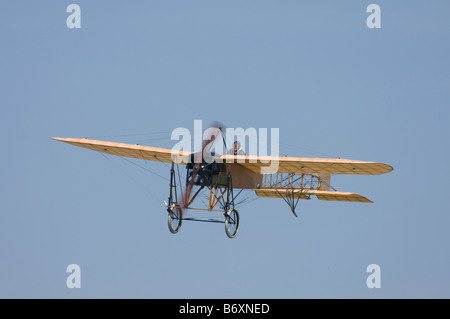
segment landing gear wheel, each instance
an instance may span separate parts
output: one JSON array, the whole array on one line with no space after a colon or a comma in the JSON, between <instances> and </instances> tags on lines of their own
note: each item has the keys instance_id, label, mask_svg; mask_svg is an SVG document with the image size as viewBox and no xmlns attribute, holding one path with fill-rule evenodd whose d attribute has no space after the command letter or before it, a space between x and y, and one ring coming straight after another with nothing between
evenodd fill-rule
<instances>
[{"instance_id":1,"label":"landing gear wheel","mask_svg":"<svg viewBox=\"0 0 450 319\"><path fill-rule=\"evenodd\" d=\"M237 210L233 208L225 214L225 229L226 233L229 238L234 238L238 234L240 222L239 224L239 215Z\"/></svg>"},{"instance_id":2,"label":"landing gear wheel","mask_svg":"<svg viewBox=\"0 0 450 319\"><path fill-rule=\"evenodd\" d=\"M168 226L171 233L176 234L179 230L181 228L182 222L181 213L178 208L168 208Z\"/></svg>"}]
</instances>

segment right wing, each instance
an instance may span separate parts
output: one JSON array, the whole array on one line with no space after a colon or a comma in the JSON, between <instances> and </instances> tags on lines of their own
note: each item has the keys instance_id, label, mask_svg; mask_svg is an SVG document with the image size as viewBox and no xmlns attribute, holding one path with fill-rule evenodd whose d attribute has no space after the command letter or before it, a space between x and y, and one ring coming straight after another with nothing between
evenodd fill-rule
<instances>
[{"instance_id":1,"label":"right wing","mask_svg":"<svg viewBox=\"0 0 450 319\"><path fill-rule=\"evenodd\" d=\"M329 174L347 174L376 175L391 172L393 168L389 165L382 163L363 161L343 159L311 158L289 157L256 156L230 155L223 155L220 157L225 164L228 161L239 164L248 169L256 173L293 173L297 174L306 173Z\"/></svg>"}]
</instances>

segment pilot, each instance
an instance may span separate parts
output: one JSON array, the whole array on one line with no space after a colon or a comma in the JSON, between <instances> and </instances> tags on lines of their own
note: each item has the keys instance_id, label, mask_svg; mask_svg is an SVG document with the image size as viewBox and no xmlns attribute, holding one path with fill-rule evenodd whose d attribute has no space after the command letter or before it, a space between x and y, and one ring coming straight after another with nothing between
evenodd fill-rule
<instances>
[{"instance_id":1,"label":"pilot","mask_svg":"<svg viewBox=\"0 0 450 319\"><path fill-rule=\"evenodd\" d=\"M245 154L244 150L241 149L241 145L239 141L235 141L232 148L228 150L228 154L231 155L245 155Z\"/></svg>"}]
</instances>

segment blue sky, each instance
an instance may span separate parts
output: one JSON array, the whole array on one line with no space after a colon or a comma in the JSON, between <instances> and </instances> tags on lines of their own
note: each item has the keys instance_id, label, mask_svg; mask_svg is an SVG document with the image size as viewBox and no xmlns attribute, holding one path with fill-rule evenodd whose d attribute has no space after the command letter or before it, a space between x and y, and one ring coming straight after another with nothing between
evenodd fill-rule
<instances>
[{"instance_id":1,"label":"blue sky","mask_svg":"<svg viewBox=\"0 0 450 319\"><path fill-rule=\"evenodd\" d=\"M66 22L68 1L9 1L1 4L0 17L0 125L2 144L0 198L0 298L450 298L450 282L448 186L450 72L449 3L445 1L376 1L381 9L381 30L366 27L368 1L132 1L76 1L81 8L81 29L67 29ZM299 218L295 218L282 200L262 198L239 208L241 223L240 233L233 241L227 238L222 224L185 223L175 236L167 230L167 215L161 203L168 195L168 182L125 161L54 141L50 137L93 137L155 132L169 132L178 127L192 128L196 118L207 124L217 119L229 127L280 128L280 153L292 156L333 157L382 162L395 167L393 172L378 176L333 176L331 182L337 190L357 192L373 200L375 204L326 202L315 199L299 203ZM366 286L367 266L374 263L381 266L381 289L370 289ZM78 264L81 268L81 289L66 288L67 265ZM164 164L151 162L139 164L167 178L170 173ZM170 147L174 144L168 138L145 143L151 146Z\"/></svg>"}]
</instances>

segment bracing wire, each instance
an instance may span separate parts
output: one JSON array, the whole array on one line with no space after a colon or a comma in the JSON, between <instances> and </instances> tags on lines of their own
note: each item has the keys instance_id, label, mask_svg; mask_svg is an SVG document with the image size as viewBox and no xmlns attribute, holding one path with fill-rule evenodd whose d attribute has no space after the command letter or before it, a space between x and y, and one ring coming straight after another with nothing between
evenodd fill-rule
<instances>
[{"instance_id":1,"label":"bracing wire","mask_svg":"<svg viewBox=\"0 0 450 319\"><path fill-rule=\"evenodd\" d=\"M159 132L136 133L116 135L114 135L92 136L88 138L93 139L107 139L112 138L119 139L121 142L137 144L150 142L161 141L170 141L170 132L161 131Z\"/></svg>"},{"instance_id":2,"label":"bracing wire","mask_svg":"<svg viewBox=\"0 0 450 319\"><path fill-rule=\"evenodd\" d=\"M136 163L130 160L125 157L122 156L118 156L121 158L126 161L135 165L140 168L141 168L161 178L166 181L170 181L165 177L155 172L151 171L151 170Z\"/></svg>"},{"instance_id":3,"label":"bracing wire","mask_svg":"<svg viewBox=\"0 0 450 319\"><path fill-rule=\"evenodd\" d=\"M125 175L129 178L139 186L150 195L157 201L162 204L164 205L164 203L146 187L139 182L132 176L129 174L113 161L111 159L101 152L97 152L99 153L117 168Z\"/></svg>"},{"instance_id":4,"label":"bracing wire","mask_svg":"<svg viewBox=\"0 0 450 319\"><path fill-rule=\"evenodd\" d=\"M90 138L104 138L117 137L121 137L138 136L150 135L159 134L168 134L172 132L164 131L158 131L160 132L155 132L137 133L125 134L115 135L97 136L93 136Z\"/></svg>"}]
</instances>

